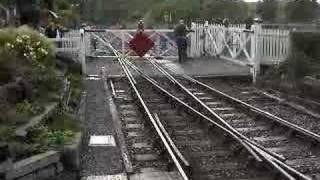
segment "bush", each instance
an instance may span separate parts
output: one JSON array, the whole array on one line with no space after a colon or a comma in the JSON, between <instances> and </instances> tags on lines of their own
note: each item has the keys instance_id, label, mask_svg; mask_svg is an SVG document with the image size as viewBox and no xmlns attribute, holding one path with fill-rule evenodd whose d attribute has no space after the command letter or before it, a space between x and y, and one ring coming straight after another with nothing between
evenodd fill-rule
<instances>
[{"instance_id":1,"label":"bush","mask_svg":"<svg viewBox=\"0 0 320 180\"><path fill-rule=\"evenodd\" d=\"M2 75L4 75L3 81L8 81L8 79L12 79L13 76L19 76L30 77L27 79L31 79L36 86L48 86L51 91L51 89L56 90L57 80L54 69L55 69L53 45L47 38L42 36L37 32L27 27L22 27L15 29L11 28L0 30L0 68L1 72L6 72Z\"/></svg>"},{"instance_id":2,"label":"bush","mask_svg":"<svg viewBox=\"0 0 320 180\"><path fill-rule=\"evenodd\" d=\"M293 83L298 81L306 76L312 76L316 77L320 75L320 32L291 32L291 38L292 46L291 53L288 58L277 67L273 68L268 72L266 77L275 80L279 79L286 80Z\"/></svg>"},{"instance_id":3,"label":"bush","mask_svg":"<svg viewBox=\"0 0 320 180\"><path fill-rule=\"evenodd\" d=\"M80 129L78 122L72 115L68 114L62 110L57 112L56 113L46 120L45 124L48 126L50 131L71 131L78 132Z\"/></svg>"},{"instance_id":4,"label":"bush","mask_svg":"<svg viewBox=\"0 0 320 180\"><path fill-rule=\"evenodd\" d=\"M314 71L312 64L312 59L309 57L305 55L306 54L300 51L296 51L298 52L292 52L287 59L287 60L280 64L278 71L278 76L279 76L290 81L294 81L299 80L303 78L308 75L312 74Z\"/></svg>"},{"instance_id":5,"label":"bush","mask_svg":"<svg viewBox=\"0 0 320 180\"><path fill-rule=\"evenodd\" d=\"M300 51L304 53L305 53L305 55L311 58L311 60L319 64L320 64L320 32L294 32L290 33L293 51Z\"/></svg>"},{"instance_id":6,"label":"bush","mask_svg":"<svg viewBox=\"0 0 320 180\"><path fill-rule=\"evenodd\" d=\"M48 134L49 143L55 145L63 145L64 143L69 141L74 135L75 134L71 131L53 131Z\"/></svg>"},{"instance_id":7,"label":"bush","mask_svg":"<svg viewBox=\"0 0 320 180\"><path fill-rule=\"evenodd\" d=\"M44 111L44 108L37 104L38 103L32 104L28 101L26 100L22 101L24 102L18 103L16 105L16 111L21 114L27 115L28 116L32 116L37 115Z\"/></svg>"}]
</instances>

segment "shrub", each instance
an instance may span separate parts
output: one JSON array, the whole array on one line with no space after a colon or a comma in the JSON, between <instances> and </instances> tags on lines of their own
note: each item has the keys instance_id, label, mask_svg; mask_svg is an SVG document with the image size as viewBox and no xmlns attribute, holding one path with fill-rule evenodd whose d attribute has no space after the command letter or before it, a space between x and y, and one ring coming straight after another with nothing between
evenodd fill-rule
<instances>
[{"instance_id":1,"label":"shrub","mask_svg":"<svg viewBox=\"0 0 320 180\"><path fill-rule=\"evenodd\" d=\"M4 141L5 142L12 138L12 134L13 130L12 128L4 127L5 126L0 126L0 141Z\"/></svg>"},{"instance_id":2,"label":"shrub","mask_svg":"<svg viewBox=\"0 0 320 180\"><path fill-rule=\"evenodd\" d=\"M278 71L279 76L288 80L293 81L299 80L304 77L308 75L312 74L313 70L312 63L313 65L311 58L305 55L306 54L300 51L296 51L298 52L292 52L287 59L287 60L280 64Z\"/></svg>"},{"instance_id":3,"label":"shrub","mask_svg":"<svg viewBox=\"0 0 320 180\"><path fill-rule=\"evenodd\" d=\"M17 29L11 29L13 28L5 29L0 31L0 45L1 49L6 49L13 53L18 55L19 57L23 57L35 63L34 65L48 65L53 64L52 58L53 56L53 44L46 38L42 36L37 32L27 27L24 26Z\"/></svg>"},{"instance_id":4,"label":"shrub","mask_svg":"<svg viewBox=\"0 0 320 180\"><path fill-rule=\"evenodd\" d=\"M42 36L37 32L27 27L21 27L17 29L11 28L0 30L0 70L3 69L5 73L5 77L3 81L9 79L13 76L27 76L32 81L34 85L41 87L49 87L45 90L56 90L58 85L58 80L55 73L55 64L53 58L53 43L48 40L47 38Z\"/></svg>"},{"instance_id":5,"label":"shrub","mask_svg":"<svg viewBox=\"0 0 320 180\"><path fill-rule=\"evenodd\" d=\"M293 32L291 33L290 33L293 51L300 51L306 54L308 57L312 58L311 60L315 62L320 64L320 32Z\"/></svg>"},{"instance_id":6,"label":"shrub","mask_svg":"<svg viewBox=\"0 0 320 180\"><path fill-rule=\"evenodd\" d=\"M75 134L71 131L53 131L48 134L49 143L55 145L62 145L66 142L70 140L74 135Z\"/></svg>"},{"instance_id":7,"label":"shrub","mask_svg":"<svg viewBox=\"0 0 320 180\"><path fill-rule=\"evenodd\" d=\"M31 116L41 114L39 113L43 112L44 108L37 104L38 103L32 104L28 101L26 100L22 101L24 102L18 103L16 105L16 111L21 114L24 114L28 116Z\"/></svg>"},{"instance_id":8,"label":"shrub","mask_svg":"<svg viewBox=\"0 0 320 180\"><path fill-rule=\"evenodd\" d=\"M35 126L28 129L28 131L27 135L28 139L30 142L31 143L47 144L46 137L47 139L47 135L49 131L47 126L45 125L37 125L39 126Z\"/></svg>"},{"instance_id":9,"label":"shrub","mask_svg":"<svg viewBox=\"0 0 320 180\"><path fill-rule=\"evenodd\" d=\"M47 124L51 131L72 131L76 132L80 130L79 123L72 115L66 113L66 112L62 110L55 113L55 114L46 120L45 124Z\"/></svg>"}]
</instances>

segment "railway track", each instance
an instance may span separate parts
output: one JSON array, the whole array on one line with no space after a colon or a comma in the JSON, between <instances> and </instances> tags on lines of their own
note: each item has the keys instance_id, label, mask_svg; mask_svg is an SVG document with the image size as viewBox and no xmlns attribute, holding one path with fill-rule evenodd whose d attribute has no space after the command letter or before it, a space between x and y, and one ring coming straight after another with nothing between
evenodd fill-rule
<instances>
[{"instance_id":1,"label":"railway track","mask_svg":"<svg viewBox=\"0 0 320 180\"><path fill-rule=\"evenodd\" d=\"M119 61L130 83L130 87L115 89L114 92L128 92L134 90L136 96L139 101L138 105L143 107L145 114L152 123L153 128L157 130L157 134L165 145L165 149L170 155L183 179L310 179L319 179L320 168L319 163L319 136L291 123L239 100L231 97L188 76L176 77L154 61L149 59L150 63L167 78L152 79L133 64L115 52L119 57ZM130 69L134 69L140 76L139 78L132 76Z\"/></svg>"},{"instance_id":2,"label":"railway track","mask_svg":"<svg viewBox=\"0 0 320 180\"><path fill-rule=\"evenodd\" d=\"M320 179L320 145L319 147L320 136L280 118L262 110L254 107L238 99L236 99L220 91L189 77L186 76L175 83L182 89L189 94L192 100L197 101L205 111L210 111L205 114L211 117L217 117L224 121L238 132L257 143L263 146L266 150L283 156L284 157L283 161L288 165L294 168L300 172L314 179ZM294 116L297 114L291 114Z\"/></svg>"},{"instance_id":3,"label":"railway track","mask_svg":"<svg viewBox=\"0 0 320 180\"><path fill-rule=\"evenodd\" d=\"M263 113L258 113L248 110L248 107L243 107L226 97L222 97L221 94L215 93L211 91L200 89L192 84L186 82L185 85L192 93L215 113L222 118L231 126L240 133L250 139L266 148L267 150L284 156L286 164L296 169L300 172L316 179L320 179L320 155L319 136L314 137L310 133L310 136L287 126L276 121L272 121L273 119L263 115Z\"/></svg>"},{"instance_id":4,"label":"railway track","mask_svg":"<svg viewBox=\"0 0 320 180\"><path fill-rule=\"evenodd\" d=\"M114 87L114 91L113 95L116 100L117 107L122 123L122 130L124 133L127 147L129 151L131 162L133 166L133 171L140 175L144 174L144 176L151 177L155 174L162 172L166 172L161 174L168 177L168 179L181 179L179 174L173 171L169 172L172 169L173 163L166 151L164 146L158 136L154 131L154 128L152 128L150 122L145 120L145 115L143 111L137 102L135 97L130 88L128 83L122 79L114 79L109 81L112 87Z\"/></svg>"},{"instance_id":5,"label":"railway track","mask_svg":"<svg viewBox=\"0 0 320 180\"><path fill-rule=\"evenodd\" d=\"M135 78L137 88L141 90L143 98L150 111L161 123L169 137L171 137L173 143L190 165L192 169L192 179L251 179L253 180L276 179L276 176L266 169L255 163L253 158L248 152L244 151L240 144L227 135L221 130L217 128L212 128L208 129L208 126L199 123L198 119L194 115L190 114L183 108L177 108L177 104L172 102L165 96L151 86L145 87L148 81L140 78ZM127 114L123 116L125 126L123 130L127 132L128 145L131 153L131 158L136 167L136 171L145 172L146 168L155 170L168 171L168 159L159 156L163 150L161 147L157 146L154 142L157 137L150 132L153 128L146 126L143 122L143 118L136 118L139 111L137 106L126 104L129 102L134 102L133 98L129 95L132 90L123 80L111 80L114 87L115 96L118 100L120 114ZM184 99L185 94L175 94L180 99ZM165 87L171 87L168 83ZM172 175L177 173L168 173ZM135 130L130 127L135 127Z\"/></svg>"},{"instance_id":6,"label":"railway track","mask_svg":"<svg viewBox=\"0 0 320 180\"><path fill-rule=\"evenodd\" d=\"M303 105L299 105L302 103L290 102L283 98L279 97L276 92L272 92L263 91L251 86L246 83L241 84L237 84L230 82L222 82L219 80L214 81L203 81L208 85L220 90L237 98L242 101L278 116L288 121L298 125L310 131L315 133L320 134L320 126L319 122L320 120L320 116L318 112L320 107L319 103L313 102L308 102Z\"/></svg>"}]
</instances>

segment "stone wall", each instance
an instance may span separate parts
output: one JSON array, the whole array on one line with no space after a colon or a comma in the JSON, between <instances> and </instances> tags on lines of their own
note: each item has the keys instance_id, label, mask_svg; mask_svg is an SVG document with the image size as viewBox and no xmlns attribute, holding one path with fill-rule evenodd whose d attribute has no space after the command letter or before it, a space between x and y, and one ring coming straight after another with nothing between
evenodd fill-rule
<instances>
[{"instance_id":1,"label":"stone wall","mask_svg":"<svg viewBox=\"0 0 320 180\"><path fill-rule=\"evenodd\" d=\"M61 155L58 151L48 151L48 152L36 155L26 159L13 163L12 166L9 171L6 172L5 177L6 180L39 180L44 179L58 175L59 173L63 171L63 166L61 162L60 163Z\"/></svg>"}]
</instances>

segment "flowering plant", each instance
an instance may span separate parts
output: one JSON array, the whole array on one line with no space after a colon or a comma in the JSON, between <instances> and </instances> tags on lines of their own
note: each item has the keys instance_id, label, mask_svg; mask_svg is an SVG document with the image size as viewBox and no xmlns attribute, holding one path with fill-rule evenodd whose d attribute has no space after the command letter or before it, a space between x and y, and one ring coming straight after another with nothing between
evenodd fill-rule
<instances>
[{"instance_id":1,"label":"flowering plant","mask_svg":"<svg viewBox=\"0 0 320 180\"><path fill-rule=\"evenodd\" d=\"M11 68L8 72L11 72L11 79L14 79L14 76L22 76L29 80L33 83L35 87L47 90L56 90L57 84L58 79L55 73L55 66L53 52L53 43L45 37L40 35L40 33L31 29L27 27L19 27L21 28L16 28L0 29L0 71L2 66Z\"/></svg>"},{"instance_id":2,"label":"flowering plant","mask_svg":"<svg viewBox=\"0 0 320 180\"><path fill-rule=\"evenodd\" d=\"M24 34L18 34L15 39L11 42L8 42L5 44L5 48L10 51L8 52L16 53L17 55L27 59L28 60L34 65L35 65L41 68L45 68L44 67L51 55L49 53L51 50L49 46L46 46L44 42L39 39L32 39L30 35Z\"/></svg>"}]
</instances>

